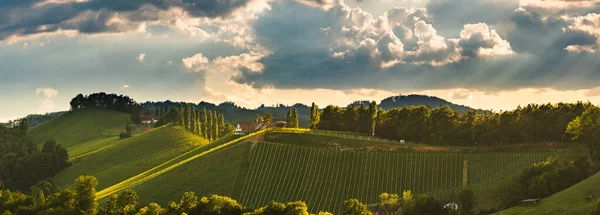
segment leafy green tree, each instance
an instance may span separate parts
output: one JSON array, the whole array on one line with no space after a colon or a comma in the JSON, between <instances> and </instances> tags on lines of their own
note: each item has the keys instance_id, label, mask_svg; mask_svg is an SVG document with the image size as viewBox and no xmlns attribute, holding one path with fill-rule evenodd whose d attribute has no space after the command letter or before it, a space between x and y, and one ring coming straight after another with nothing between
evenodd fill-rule
<instances>
[{"instance_id":1,"label":"leafy green tree","mask_svg":"<svg viewBox=\"0 0 600 215\"><path fill-rule=\"evenodd\" d=\"M149 205L145 207L140 209L138 213L135 215L160 215L165 213L165 211L161 206L156 203L150 203Z\"/></svg>"},{"instance_id":2,"label":"leafy green tree","mask_svg":"<svg viewBox=\"0 0 600 215\"><path fill-rule=\"evenodd\" d=\"M76 180L75 186L76 200L75 206L75 210L82 214L91 215L98 213L98 204L95 199L96 197L96 191L95 187L99 184L96 178L92 176L79 176Z\"/></svg>"},{"instance_id":3,"label":"leafy green tree","mask_svg":"<svg viewBox=\"0 0 600 215\"><path fill-rule=\"evenodd\" d=\"M518 204L520 200L524 199L524 197L520 184L516 181L512 179L507 179L509 180L504 180L495 187L492 191L493 197L497 202L501 203L502 207L507 208L511 207Z\"/></svg>"},{"instance_id":4,"label":"leafy green tree","mask_svg":"<svg viewBox=\"0 0 600 215\"><path fill-rule=\"evenodd\" d=\"M264 112L261 117L261 121L260 122L267 125L271 125L272 123L272 119L273 115L272 114L268 112Z\"/></svg>"},{"instance_id":5,"label":"leafy green tree","mask_svg":"<svg viewBox=\"0 0 600 215\"><path fill-rule=\"evenodd\" d=\"M20 120L19 123L18 129L22 134L26 134L28 130L28 120L25 118L24 118Z\"/></svg>"},{"instance_id":6,"label":"leafy green tree","mask_svg":"<svg viewBox=\"0 0 600 215\"><path fill-rule=\"evenodd\" d=\"M461 190L458 195L458 202L460 209L462 215L469 215L473 214L473 210L475 203L475 198L474 193L471 188L467 187Z\"/></svg>"},{"instance_id":7,"label":"leafy green tree","mask_svg":"<svg viewBox=\"0 0 600 215\"><path fill-rule=\"evenodd\" d=\"M213 122L213 129L212 127L213 133L213 137L215 140L219 138L220 138L219 133L219 121L218 123L219 116L220 114L216 111L214 111L212 122Z\"/></svg>"},{"instance_id":8,"label":"leafy green tree","mask_svg":"<svg viewBox=\"0 0 600 215\"><path fill-rule=\"evenodd\" d=\"M287 121L287 126L288 128L292 128L293 127L292 118L292 113L291 109L292 108L288 109L286 121Z\"/></svg>"},{"instance_id":9,"label":"leafy green tree","mask_svg":"<svg viewBox=\"0 0 600 215\"><path fill-rule=\"evenodd\" d=\"M141 110L139 105L133 105L131 115L131 121L136 124L142 123L141 122L141 118L140 113L141 115Z\"/></svg>"},{"instance_id":10,"label":"leafy green tree","mask_svg":"<svg viewBox=\"0 0 600 215\"><path fill-rule=\"evenodd\" d=\"M244 207L235 200L225 196L213 195L209 197L204 197L200 200L197 208L193 210L191 214L211 214L232 215L242 214Z\"/></svg>"},{"instance_id":11,"label":"leafy green tree","mask_svg":"<svg viewBox=\"0 0 600 215\"><path fill-rule=\"evenodd\" d=\"M407 214L411 214L415 213L415 209L414 207L415 203L413 199L412 191L410 190L405 190L404 192L403 190L402 201L402 208L403 208L405 213Z\"/></svg>"},{"instance_id":12,"label":"leafy green tree","mask_svg":"<svg viewBox=\"0 0 600 215\"><path fill-rule=\"evenodd\" d=\"M370 215L373 213L372 212L368 210L367 206L363 203L356 199L350 199L344 201L341 213L343 215Z\"/></svg>"},{"instance_id":13,"label":"leafy green tree","mask_svg":"<svg viewBox=\"0 0 600 215\"><path fill-rule=\"evenodd\" d=\"M400 206L400 202L399 197L397 194L382 193L379 197L380 198L380 202L378 206L384 213L385 214L393 214L398 210Z\"/></svg>"},{"instance_id":14,"label":"leafy green tree","mask_svg":"<svg viewBox=\"0 0 600 215\"><path fill-rule=\"evenodd\" d=\"M352 132L356 132L357 130L357 124L361 123L357 120L359 119L358 111L353 104L349 105L343 110L342 117L343 122L341 122L343 131Z\"/></svg>"},{"instance_id":15,"label":"leafy green tree","mask_svg":"<svg viewBox=\"0 0 600 215\"><path fill-rule=\"evenodd\" d=\"M320 114L318 108L318 106L313 102L310 110L309 127L311 129L316 129L318 124L319 124L320 118Z\"/></svg>"},{"instance_id":16,"label":"leafy green tree","mask_svg":"<svg viewBox=\"0 0 600 215\"><path fill-rule=\"evenodd\" d=\"M600 108L594 106L590 106L579 116L569 123L567 127L566 132L572 135L573 139L585 143L588 147L590 155L595 161L600 161L600 119Z\"/></svg>"}]
</instances>

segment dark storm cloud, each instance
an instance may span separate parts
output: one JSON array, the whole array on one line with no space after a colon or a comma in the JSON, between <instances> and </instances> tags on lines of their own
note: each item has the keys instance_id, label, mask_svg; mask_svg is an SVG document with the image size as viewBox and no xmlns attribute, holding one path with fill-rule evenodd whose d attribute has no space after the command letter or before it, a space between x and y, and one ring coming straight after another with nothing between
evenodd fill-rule
<instances>
[{"instance_id":1,"label":"dark storm cloud","mask_svg":"<svg viewBox=\"0 0 600 215\"><path fill-rule=\"evenodd\" d=\"M339 89L370 88L390 90L413 90L459 88L466 88L492 91L514 89L525 87L552 87L558 89L584 89L600 86L600 56L597 52L570 52L564 49L571 45L588 46L595 45L598 41L597 35L577 30L567 29L574 22L560 16L577 17L579 14L542 14L534 10L529 11L510 1L486 1L468 0L450 1L434 0L428 7L433 25L438 33L448 39L457 37L466 24L487 23L490 28L496 30L501 38L509 42L515 53L511 55L488 57L477 56L482 48L492 50L498 42L484 31L472 33L470 37L457 40L455 49L451 40L444 40L448 49L428 52L421 55L403 56L406 62L396 64L390 67L382 67L380 62L386 62L394 58L388 47L392 42L391 38L377 37L374 44L363 41L360 47L350 48L335 42L329 36L337 30L341 21L330 16L335 13L343 17L353 17L346 14L337 12L335 8L325 13L321 13L296 5L274 5L272 11L256 22L257 37L265 46L272 47L274 52L259 61L264 64L264 71L258 72L244 70L232 77L233 81L260 87L272 85L278 88L318 88ZM434 60L441 61L448 58L456 50L462 60L436 66L426 64ZM417 39L408 42L400 36L409 30L414 31L410 23L407 29L393 27L393 31L405 45ZM319 34L319 29L328 28L328 35ZM405 51L418 49L412 45L403 47ZM338 52L349 49L340 57L334 57ZM284 13L283 7L298 13ZM425 61L422 65L411 64L411 62ZM303 16L309 13L313 16Z\"/></svg>"},{"instance_id":2,"label":"dark storm cloud","mask_svg":"<svg viewBox=\"0 0 600 215\"><path fill-rule=\"evenodd\" d=\"M192 16L213 18L226 17L235 10L248 4L252 0L92 0L84 2L54 3L46 3L39 5L42 1L36 0L7 0L0 4L0 41L16 34L17 36L53 32L59 29L66 30L74 30L84 33L121 32L133 30L138 27L140 21L156 21L169 18L163 11L173 8L181 8ZM118 17L119 22L110 22Z\"/></svg>"}]
</instances>

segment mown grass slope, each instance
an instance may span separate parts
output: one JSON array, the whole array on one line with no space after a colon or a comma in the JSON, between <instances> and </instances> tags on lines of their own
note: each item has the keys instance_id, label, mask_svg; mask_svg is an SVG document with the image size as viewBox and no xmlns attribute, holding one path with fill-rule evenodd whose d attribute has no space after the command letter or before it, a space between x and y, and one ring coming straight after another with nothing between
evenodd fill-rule
<instances>
[{"instance_id":1,"label":"mown grass slope","mask_svg":"<svg viewBox=\"0 0 600 215\"><path fill-rule=\"evenodd\" d=\"M585 215L590 214L590 212L598 206L598 202L600 198L600 173L596 173L596 174L573 186L567 189L553 195L542 200L540 204L536 206L528 206L526 207L520 206L515 207L496 213L502 215L525 214L537 215L548 214L581 214ZM590 201L587 198L590 194L590 191L593 197Z\"/></svg>"},{"instance_id":2,"label":"mown grass slope","mask_svg":"<svg viewBox=\"0 0 600 215\"><path fill-rule=\"evenodd\" d=\"M568 152L556 149L534 150L518 150L498 152L462 150L444 150L444 147L419 146L403 147L388 147L376 142L310 134L297 134L280 131L264 133L258 143L244 141L201 156L194 157L168 170L150 177L141 178L127 187L136 190L142 197L141 202L157 201L164 204L176 200L186 191L194 191L199 195L220 194L230 196L251 207L265 206L271 199L283 202L289 201L302 200L308 203L312 212L324 211L339 212L344 199L357 198L369 204L378 202L378 195L383 192L402 193L403 190L412 190L415 194L426 193L451 202L462 185L463 163L467 159L468 177L468 184L474 188L477 196L480 200L478 209L494 208L494 202L489 195L489 190L503 178L513 176L532 163L545 160L549 157L561 158ZM270 143L265 140L285 143Z\"/></svg>"},{"instance_id":3,"label":"mown grass slope","mask_svg":"<svg viewBox=\"0 0 600 215\"><path fill-rule=\"evenodd\" d=\"M120 182L154 167L166 161L170 160L198 147L208 144L208 141L190 133L179 127L162 127L124 140L111 140L119 142L110 147L97 152L91 156L86 156L77 161L70 167L62 171L54 178L56 183L60 186L69 186L73 183L74 179L80 175L94 175L99 181L98 189L102 189Z\"/></svg>"},{"instance_id":4,"label":"mown grass slope","mask_svg":"<svg viewBox=\"0 0 600 215\"><path fill-rule=\"evenodd\" d=\"M57 143L61 144L70 151L70 148L83 143L94 139L111 137L112 136L118 136L121 131L124 130L126 124L130 122L130 114L110 110L90 108L80 110L71 111L64 114L57 118L44 123L29 130L28 134L36 144L42 144L49 139L55 139Z\"/></svg>"}]
</instances>

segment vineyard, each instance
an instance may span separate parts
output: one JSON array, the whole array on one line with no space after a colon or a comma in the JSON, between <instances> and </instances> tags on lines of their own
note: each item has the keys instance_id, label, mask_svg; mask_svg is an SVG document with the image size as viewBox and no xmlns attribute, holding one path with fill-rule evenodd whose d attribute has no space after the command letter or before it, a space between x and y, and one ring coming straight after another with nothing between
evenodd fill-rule
<instances>
[{"instance_id":1,"label":"vineyard","mask_svg":"<svg viewBox=\"0 0 600 215\"><path fill-rule=\"evenodd\" d=\"M468 184L473 187L480 202L479 209L494 205L488 193L493 185L505 177L513 175L532 163L552 157L560 157L565 153L558 151L544 151L471 154L465 153L402 153L337 151L284 144L262 142L254 147L250 156L250 167L242 190L239 196L235 196L244 204L250 206L259 206L267 204L271 200L286 201L305 200L313 212L323 211L339 212L344 200L354 197L370 204L378 202L378 195L383 192L400 193L404 190L412 190L415 194L428 193L445 200L451 200L462 185L463 161L468 160Z\"/></svg>"},{"instance_id":2,"label":"vineyard","mask_svg":"<svg viewBox=\"0 0 600 215\"><path fill-rule=\"evenodd\" d=\"M467 160L467 184L474 189L477 199L476 209L488 209L495 206L490 190L504 178L513 176L532 163L545 160L550 157L559 159L568 153L557 149L547 149L495 152L489 152L440 150L426 151L412 150L390 151L374 151L367 149L333 149L320 146L336 141L351 146L368 145L369 142L312 134L297 136L296 133L269 132L263 134L251 135L222 144L212 149L192 152L185 156L164 163L154 168L99 192L99 198L104 198L127 188L133 189L141 195L140 203L158 202L163 205L178 199L185 191L193 191L200 196L215 194L230 196L249 207L258 207L266 205L271 199L283 202L301 200L307 203L311 212L328 211L335 213L340 211L343 201L354 197L369 204L377 203L379 194L383 192L402 193L403 190L412 190L416 195L426 193L439 198L444 202L455 201L456 195L462 186L464 161ZM264 142L268 139L282 141L282 143ZM300 142L308 141L305 145Z\"/></svg>"}]
</instances>

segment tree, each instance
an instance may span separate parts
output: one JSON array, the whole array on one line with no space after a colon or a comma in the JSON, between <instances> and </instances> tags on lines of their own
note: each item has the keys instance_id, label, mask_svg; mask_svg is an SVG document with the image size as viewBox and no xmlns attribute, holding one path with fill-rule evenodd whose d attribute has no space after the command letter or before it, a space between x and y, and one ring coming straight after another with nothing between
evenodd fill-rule
<instances>
[{"instance_id":1,"label":"tree","mask_svg":"<svg viewBox=\"0 0 600 215\"><path fill-rule=\"evenodd\" d=\"M292 118L293 128L298 128L299 126L299 119L298 112L296 108L293 108L292 113Z\"/></svg>"},{"instance_id":2,"label":"tree","mask_svg":"<svg viewBox=\"0 0 600 215\"><path fill-rule=\"evenodd\" d=\"M201 131L203 137L207 139L209 139L208 136L208 125L207 112L205 108L203 108L200 115L200 119Z\"/></svg>"},{"instance_id":3,"label":"tree","mask_svg":"<svg viewBox=\"0 0 600 215\"><path fill-rule=\"evenodd\" d=\"M367 206L363 203L356 199L350 199L344 201L341 213L343 215L372 215L371 211L368 210Z\"/></svg>"},{"instance_id":4,"label":"tree","mask_svg":"<svg viewBox=\"0 0 600 215\"><path fill-rule=\"evenodd\" d=\"M292 114L291 107L290 110L289 108L286 116L287 116L286 122L287 120L287 126L288 128L292 128L293 124L292 123Z\"/></svg>"},{"instance_id":5,"label":"tree","mask_svg":"<svg viewBox=\"0 0 600 215\"><path fill-rule=\"evenodd\" d=\"M22 134L26 134L28 130L28 120L25 118L24 118L20 120L19 123L18 129Z\"/></svg>"},{"instance_id":6,"label":"tree","mask_svg":"<svg viewBox=\"0 0 600 215\"><path fill-rule=\"evenodd\" d=\"M458 195L458 202L460 209L462 215L469 215L473 214L473 210L475 203L475 198L474 193L471 188L467 187L461 190Z\"/></svg>"},{"instance_id":7,"label":"tree","mask_svg":"<svg viewBox=\"0 0 600 215\"><path fill-rule=\"evenodd\" d=\"M123 212L127 212L125 208L131 208L135 209L139 202L139 198L136 192L130 189L125 189L119 196L118 194L117 203L117 208L121 209Z\"/></svg>"},{"instance_id":8,"label":"tree","mask_svg":"<svg viewBox=\"0 0 600 215\"><path fill-rule=\"evenodd\" d=\"M510 179L508 180L504 180L499 184L495 188L492 192L494 200L501 203L502 207L507 208L511 207L519 203L524 197L520 184L514 180Z\"/></svg>"},{"instance_id":9,"label":"tree","mask_svg":"<svg viewBox=\"0 0 600 215\"><path fill-rule=\"evenodd\" d=\"M154 116L159 116L159 109L157 108L155 108L155 111Z\"/></svg>"},{"instance_id":10,"label":"tree","mask_svg":"<svg viewBox=\"0 0 600 215\"><path fill-rule=\"evenodd\" d=\"M190 123L191 119L190 112L190 104L186 104L184 108L184 115L183 117L184 121L184 125L183 127L189 131L190 131Z\"/></svg>"},{"instance_id":11,"label":"tree","mask_svg":"<svg viewBox=\"0 0 600 215\"><path fill-rule=\"evenodd\" d=\"M197 119L195 107L190 110L190 119L189 117L190 126L189 131L195 134L197 134L196 129L196 125Z\"/></svg>"},{"instance_id":12,"label":"tree","mask_svg":"<svg viewBox=\"0 0 600 215\"><path fill-rule=\"evenodd\" d=\"M98 213L98 204L95 199L96 197L96 191L95 187L99 184L96 178L92 176L79 176L76 180L75 186L76 200L75 208L79 213L88 215L92 215Z\"/></svg>"},{"instance_id":13,"label":"tree","mask_svg":"<svg viewBox=\"0 0 600 215\"><path fill-rule=\"evenodd\" d=\"M581 141L586 144L589 150L590 155L594 161L600 161L600 119L600 108L594 106L590 106L579 116L569 123L567 127L566 132L573 136L573 140Z\"/></svg>"},{"instance_id":14,"label":"tree","mask_svg":"<svg viewBox=\"0 0 600 215\"><path fill-rule=\"evenodd\" d=\"M381 193L379 197L380 198L380 202L378 205L381 210L386 214L394 214L394 212L398 211L398 209L400 205L399 196L396 194Z\"/></svg>"},{"instance_id":15,"label":"tree","mask_svg":"<svg viewBox=\"0 0 600 215\"><path fill-rule=\"evenodd\" d=\"M218 123L219 121L218 125L219 129L219 134L221 137L225 136L225 123L224 116L223 114L219 114Z\"/></svg>"},{"instance_id":16,"label":"tree","mask_svg":"<svg viewBox=\"0 0 600 215\"><path fill-rule=\"evenodd\" d=\"M179 117L178 121L177 121L180 126L185 128L185 123L184 125L185 121L184 117L185 115L183 105L181 102L178 110L179 116Z\"/></svg>"},{"instance_id":17,"label":"tree","mask_svg":"<svg viewBox=\"0 0 600 215\"><path fill-rule=\"evenodd\" d=\"M368 127L368 135L373 136L374 136L375 132L376 123L377 113L377 105L375 101L372 101L369 106L368 113L367 123Z\"/></svg>"},{"instance_id":18,"label":"tree","mask_svg":"<svg viewBox=\"0 0 600 215\"><path fill-rule=\"evenodd\" d=\"M319 109L318 111L318 107L313 101L310 112L309 127L311 129L316 129L318 124L319 124L320 118Z\"/></svg>"},{"instance_id":19,"label":"tree","mask_svg":"<svg viewBox=\"0 0 600 215\"><path fill-rule=\"evenodd\" d=\"M410 190L405 190L404 192L403 190L402 201L402 206L406 214L410 214L414 213L414 205L412 191Z\"/></svg>"},{"instance_id":20,"label":"tree","mask_svg":"<svg viewBox=\"0 0 600 215\"><path fill-rule=\"evenodd\" d=\"M213 140L214 136L213 116L213 112L212 111L208 111L207 120L207 139L212 140Z\"/></svg>"},{"instance_id":21,"label":"tree","mask_svg":"<svg viewBox=\"0 0 600 215\"><path fill-rule=\"evenodd\" d=\"M272 116L273 118L272 114L268 112L264 112L261 118L261 121L260 122L268 126L269 125L272 123Z\"/></svg>"},{"instance_id":22,"label":"tree","mask_svg":"<svg viewBox=\"0 0 600 215\"><path fill-rule=\"evenodd\" d=\"M218 123L219 116L220 114L216 111L214 111L212 122L213 122L213 137L215 140L219 138L219 121Z\"/></svg>"},{"instance_id":23,"label":"tree","mask_svg":"<svg viewBox=\"0 0 600 215\"><path fill-rule=\"evenodd\" d=\"M209 198L205 197L201 198L196 209L192 210L190 214L211 214L232 215L237 215L242 214L243 210L243 206L233 199L225 196L211 195Z\"/></svg>"}]
</instances>

